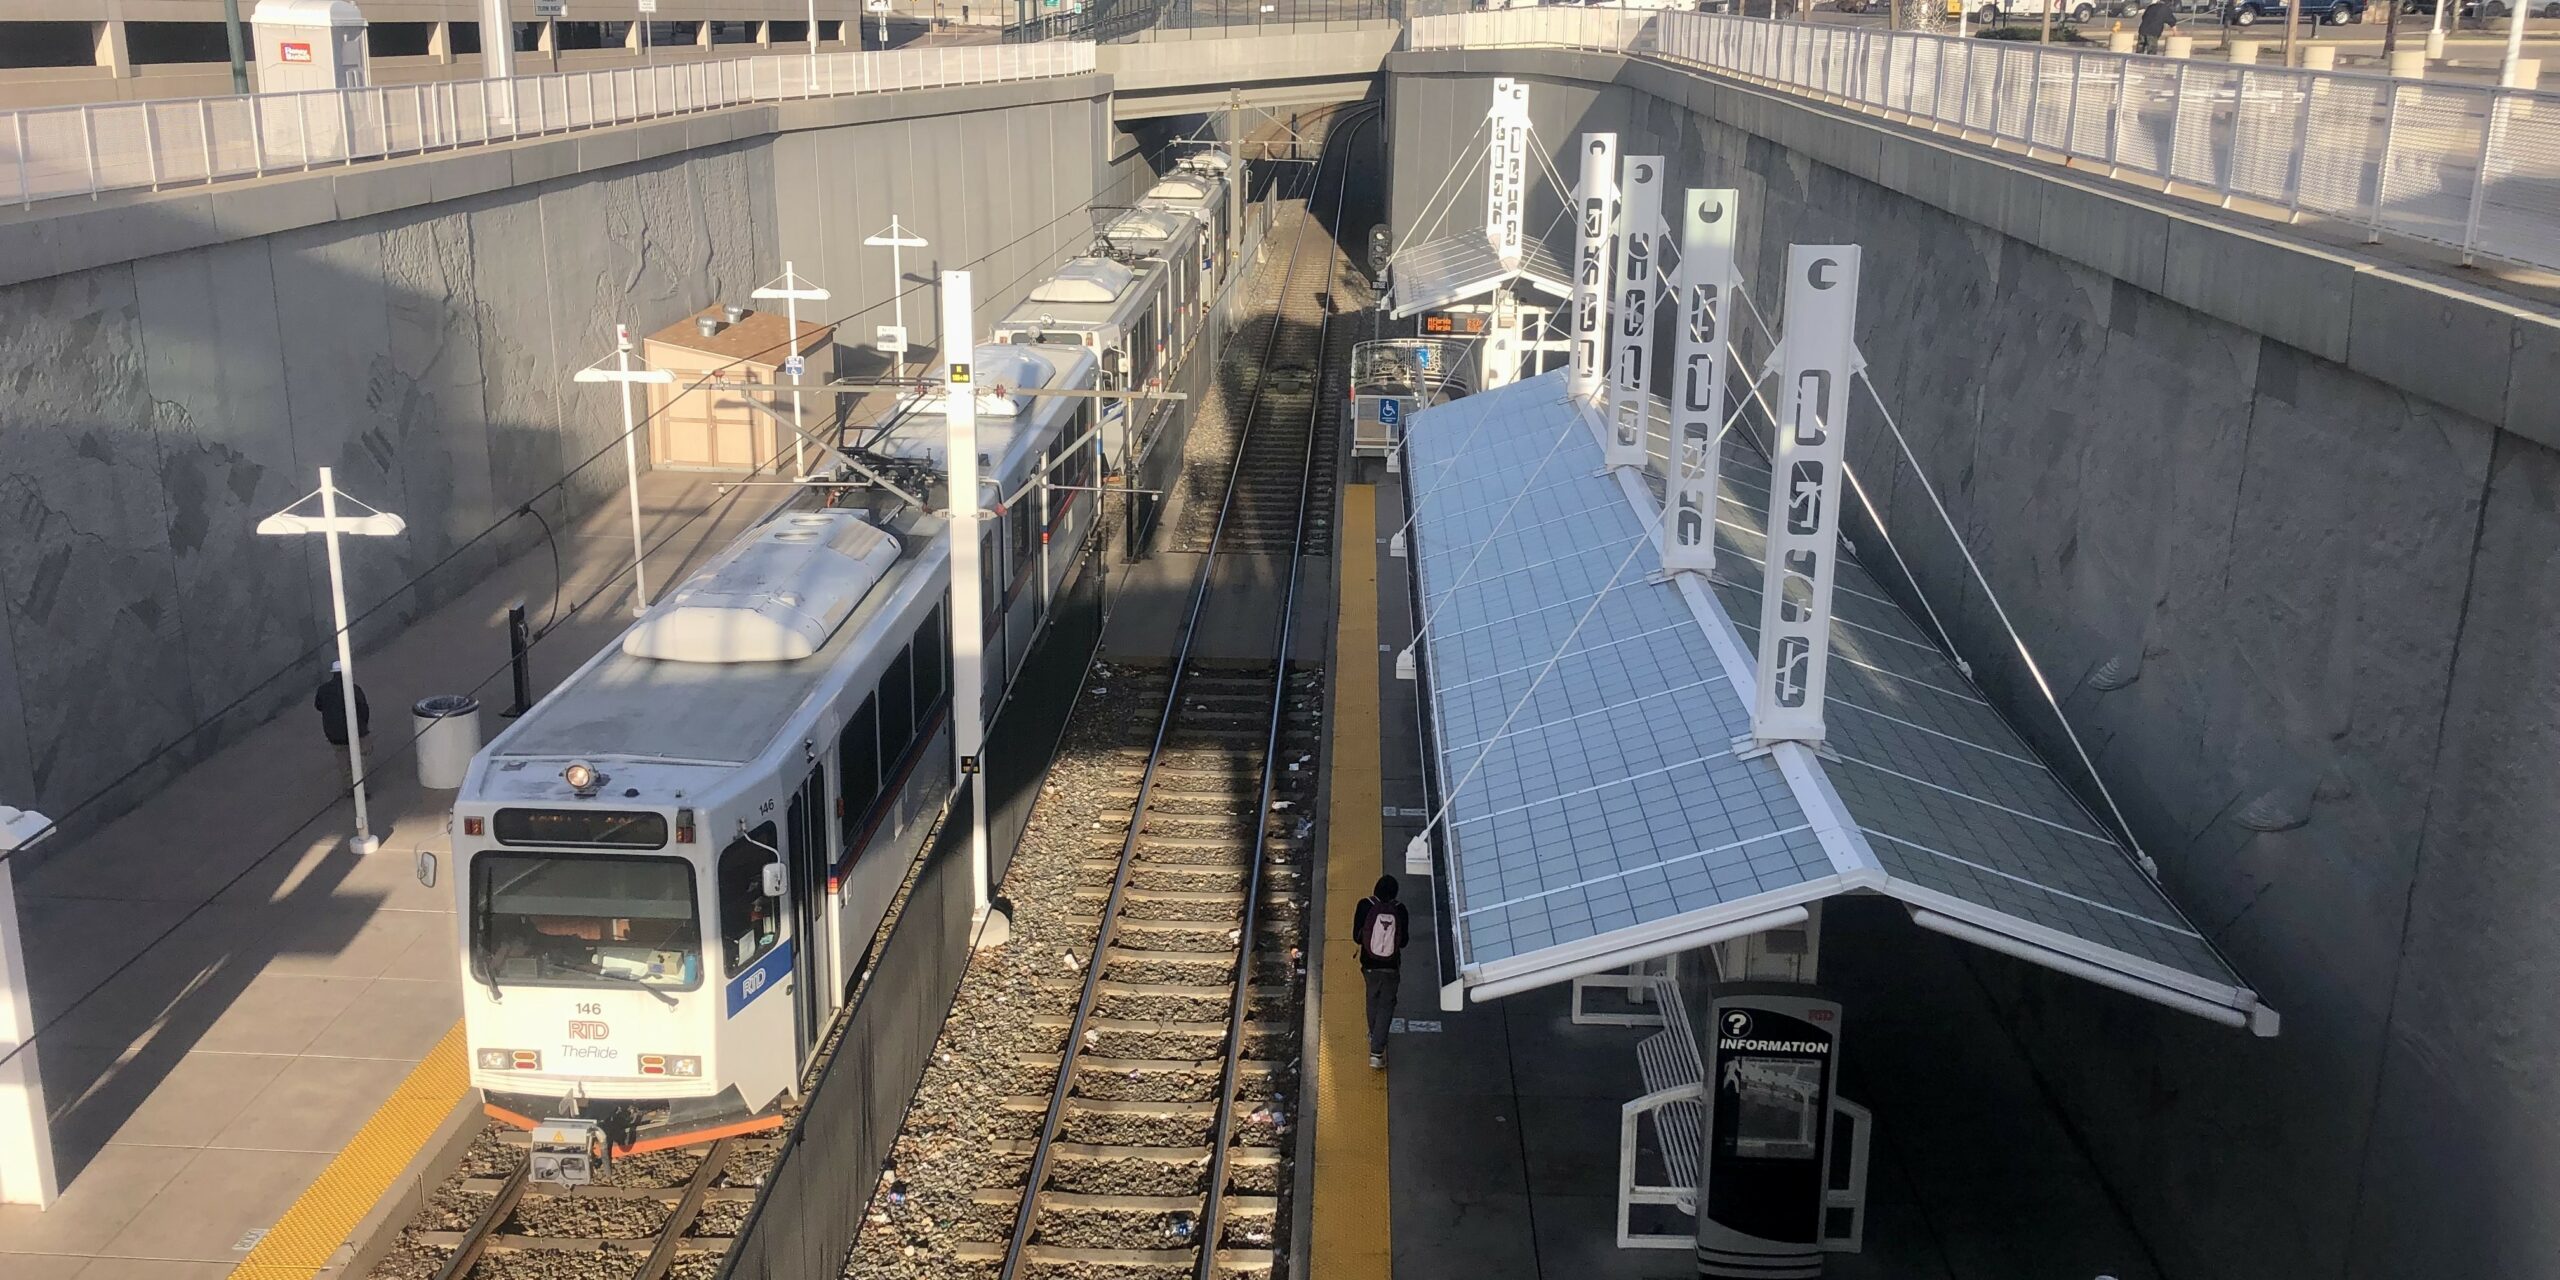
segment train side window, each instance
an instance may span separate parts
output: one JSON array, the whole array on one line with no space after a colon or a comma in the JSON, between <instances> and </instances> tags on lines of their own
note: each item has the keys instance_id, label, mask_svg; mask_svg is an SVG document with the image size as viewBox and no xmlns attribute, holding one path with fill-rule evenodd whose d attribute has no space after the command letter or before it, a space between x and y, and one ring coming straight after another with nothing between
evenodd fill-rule
<instances>
[{"instance_id":1,"label":"train side window","mask_svg":"<svg viewBox=\"0 0 2560 1280\"><path fill-rule=\"evenodd\" d=\"M779 860L773 850L778 839L777 825L768 821L730 843L721 854L717 870L718 893L721 916L720 944L727 974L734 977L768 954L780 940L780 903L763 895L763 867Z\"/></svg>"},{"instance_id":2,"label":"train side window","mask_svg":"<svg viewBox=\"0 0 2560 1280\"><path fill-rule=\"evenodd\" d=\"M855 846L865 819L881 790L877 699L868 695L850 718L840 738L839 751L840 793L843 798L842 825L844 841L849 852L860 853Z\"/></svg>"},{"instance_id":3,"label":"train side window","mask_svg":"<svg viewBox=\"0 0 2560 1280\"><path fill-rule=\"evenodd\" d=\"M1000 631L1003 619L998 607L1000 585L1006 578L997 558L999 546L995 530L991 527L981 533L981 613L985 636L991 637Z\"/></svg>"},{"instance_id":4,"label":"train side window","mask_svg":"<svg viewBox=\"0 0 2560 1280\"><path fill-rule=\"evenodd\" d=\"M1028 563L1031 549L1031 531L1033 520L1032 504L1027 500L1017 502L1006 514L1005 521L1011 552L1011 564L1017 568Z\"/></svg>"},{"instance_id":5,"label":"train side window","mask_svg":"<svg viewBox=\"0 0 2560 1280\"><path fill-rule=\"evenodd\" d=\"M943 605L938 604L916 633L912 646L914 654L915 704L919 721L944 696L947 662Z\"/></svg>"},{"instance_id":6,"label":"train side window","mask_svg":"<svg viewBox=\"0 0 2560 1280\"><path fill-rule=\"evenodd\" d=\"M903 759L913 735L915 722L913 655L912 648L902 648L886 667L878 688L881 722L881 737L884 758L895 760Z\"/></svg>"}]
</instances>

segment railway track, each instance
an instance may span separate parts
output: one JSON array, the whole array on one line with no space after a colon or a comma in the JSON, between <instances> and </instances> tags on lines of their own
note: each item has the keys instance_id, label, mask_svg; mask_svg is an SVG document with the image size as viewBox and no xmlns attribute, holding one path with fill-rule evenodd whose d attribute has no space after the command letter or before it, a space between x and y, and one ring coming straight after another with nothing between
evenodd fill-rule
<instances>
[{"instance_id":1,"label":"railway track","mask_svg":"<svg viewBox=\"0 0 2560 1280\"><path fill-rule=\"evenodd\" d=\"M1010 1217L1028 1212L1020 1251L1001 1239L962 1247L960 1258L1004 1266L1011 1275L1086 1274L1193 1275L1213 1231L1216 1275L1269 1275L1283 1211L1284 1158L1295 1085L1295 1029L1306 866L1320 737L1321 673L1297 667L1282 685L1279 731L1271 731L1275 665L1188 666L1172 719L1156 742L1143 721L1106 757L1106 800L1121 806L1088 834L1090 854L1078 864L1075 914L1099 926L1111 914L1088 1004L1031 1019L1054 1037L1061 1050L1015 1052L1017 1077L1056 1081L1069 1042L1078 1047L1067 1093L1007 1095L992 1152L1021 1177L1046 1154L1041 1194L1026 1201L1024 1180L980 1188L975 1201ZM1119 671L1135 698L1172 696L1172 667ZM1250 958L1242 944L1249 897L1257 898ZM1266 794L1264 765L1276 743L1279 761ZM1084 985L1064 972L1049 981L1055 989ZM1242 1037L1232 1064L1226 1051L1231 1033Z\"/></svg>"},{"instance_id":2,"label":"railway track","mask_svg":"<svg viewBox=\"0 0 2560 1280\"><path fill-rule=\"evenodd\" d=\"M1323 676L1287 661L1301 560L1318 538L1329 544L1331 441L1340 426L1310 362L1323 360L1339 260L1332 233L1349 183L1338 142L1375 117L1337 118L1299 217L1228 478L1170 665L1116 677L1162 708L1146 745L1122 747L1104 811L1117 816L1094 821L1075 896L1095 919L1094 944L1080 973L1049 980L1078 994L1071 1014L1034 1020L1061 1034L1056 1052L1017 1053L1015 1067L1049 1072L1047 1092L1006 1096L1002 1110L1034 1122L1027 1136L996 1140L995 1156L1023 1160L1021 1180L980 1188L978 1205L1013 1211L1004 1237L962 1247L960 1258L995 1264L1000 1280L1056 1275L1270 1276L1278 1271L1294 1054L1283 1054L1301 995L1302 874L1310 849ZM1213 666L1190 657L1206 605L1217 591L1228 551L1287 558L1286 590L1266 662Z\"/></svg>"},{"instance_id":3,"label":"railway track","mask_svg":"<svg viewBox=\"0 0 2560 1280\"><path fill-rule=\"evenodd\" d=\"M1299 262L1294 244L1290 266L1274 308L1244 323L1233 349L1260 351L1259 359L1240 368L1228 391L1229 400L1253 405L1246 430L1225 462L1233 497L1217 506L1217 520L1187 518L1171 549L1183 552L1245 554L1331 554L1332 514L1328 501L1301 505L1301 493L1331 494L1335 482L1338 414L1317 411L1343 396L1350 349L1370 325L1367 281L1349 259L1322 246L1311 261ZM1310 190L1299 230L1329 231L1318 223L1338 220L1342 202L1337 186L1331 218L1319 219L1320 190ZM1327 150L1338 183L1344 168L1330 141L1346 117L1337 116L1329 127Z\"/></svg>"},{"instance_id":4,"label":"railway track","mask_svg":"<svg viewBox=\"0 0 2560 1280\"><path fill-rule=\"evenodd\" d=\"M759 1189L776 1141L770 1138L728 1138L703 1146L622 1158L595 1185L563 1190L529 1182L524 1133L492 1126L475 1143L459 1175L438 1192L419 1225L413 1226L373 1275L459 1280L704 1280L715 1275Z\"/></svg>"}]
</instances>

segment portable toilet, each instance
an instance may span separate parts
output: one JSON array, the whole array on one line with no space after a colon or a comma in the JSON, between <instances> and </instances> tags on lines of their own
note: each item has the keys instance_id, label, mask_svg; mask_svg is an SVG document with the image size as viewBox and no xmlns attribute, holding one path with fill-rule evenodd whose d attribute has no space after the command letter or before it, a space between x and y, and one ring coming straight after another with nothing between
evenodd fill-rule
<instances>
[{"instance_id":1,"label":"portable toilet","mask_svg":"<svg viewBox=\"0 0 2560 1280\"><path fill-rule=\"evenodd\" d=\"M366 83L366 19L352 0L260 0L251 16L257 48L257 85L262 92L288 92L365 87Z\"/></svg>"}]
</instances>

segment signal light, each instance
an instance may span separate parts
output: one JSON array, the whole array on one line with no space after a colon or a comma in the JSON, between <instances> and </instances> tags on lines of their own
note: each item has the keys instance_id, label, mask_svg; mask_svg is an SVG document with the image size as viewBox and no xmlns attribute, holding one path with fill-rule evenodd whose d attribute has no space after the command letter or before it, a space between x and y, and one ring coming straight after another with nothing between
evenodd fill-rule
<instances>
[{"instance_id":1,"label":"signal light","mask_svg":"<svg viewBox=\"0 0 2560 1280\"><path fill-rule=\"evenodd\" d=\"M679 844L693 844L696 838L695 811L690 808L681 808L677 811L674 841Z\"/></svg>"},{"instance_id":2,"label":"signal light","mask_svg":"<svg viewBox=\"0 0 2560 1280\"><path fill-rule=\"evenodd\" d=\"M463 820L463 833L467 836L479 837L485 834L485 820L479 816L466 816Z\"/></svg>"}]
</instances>

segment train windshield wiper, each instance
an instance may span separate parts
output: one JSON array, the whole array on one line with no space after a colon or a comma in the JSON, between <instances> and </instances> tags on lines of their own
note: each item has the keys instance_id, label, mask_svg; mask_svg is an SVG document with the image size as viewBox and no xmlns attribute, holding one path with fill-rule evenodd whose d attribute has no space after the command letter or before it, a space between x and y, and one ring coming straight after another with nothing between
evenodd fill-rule
<instances>
[{"instance_id":1,"label":"train windshield wiper","mask_svg":"<svg viewBox=\"0 0 2560 1280\"><path fill-rule=\"evenodd\" d=\"M637 986L647 992L671 1009L679 1007L678 999L643 979L628 975L610 972L597 965L591 965L579 971L583 974Z\"/></svg>"}]
</instances>

